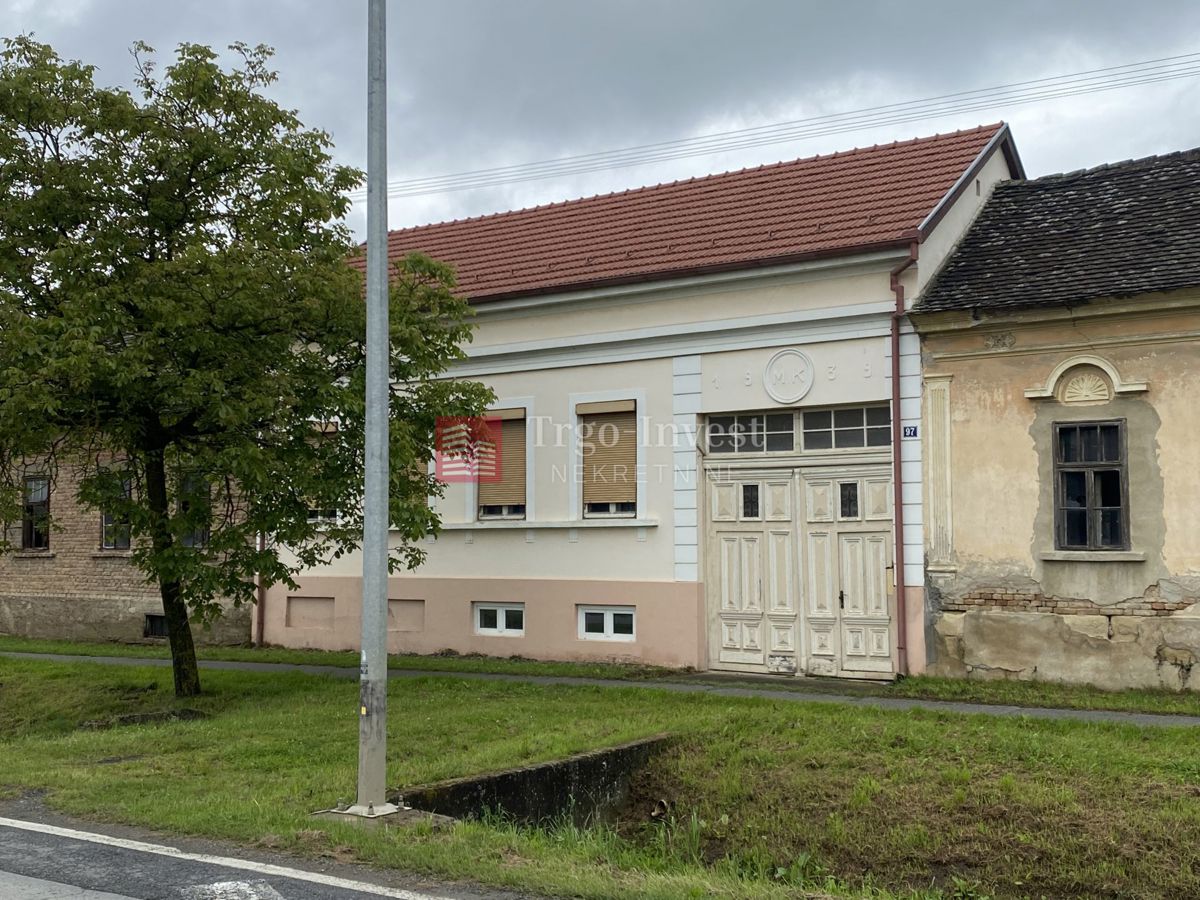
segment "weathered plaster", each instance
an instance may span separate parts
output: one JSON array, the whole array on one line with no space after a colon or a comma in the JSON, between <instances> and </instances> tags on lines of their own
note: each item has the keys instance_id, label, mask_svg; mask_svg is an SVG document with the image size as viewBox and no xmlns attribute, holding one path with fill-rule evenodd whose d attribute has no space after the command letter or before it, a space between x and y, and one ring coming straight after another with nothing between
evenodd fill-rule
<instances>
[{"instance_id":1,"label":"weathered plaster","mask_svg":"<svg viewBox=\"0 0 1200 900\"><path fill-rule=\"evenodd\" d=\"M1068 683L1086 682L1105 689L1152 688L1200 691L1200 616L1131 617L1010 612L994 610L980 610L963 613L944 613L937 624L939 658L935 673L949 676L1038 680Z\"/></svg>"},{"instance_id":2,"label":"weathered plaster","mask_svg":"<svg viewBox=\"0 0 1200 900\"><path fill-rule=\"evenodd\" d=\"M985 678L1011 678L1093 683L1106 688L1147 687L1200 690L1200 673L1192 675L1200 650L1200 464L1197 448L1200 418L1194 392L1200 380L1200 294L1190 291L1095 304L1073 310L1024 310L978 316L964 314L917 321L926 372L950 381L952 554L928 572L928 633L935 674ZM1142 560L1055 560L1042 558L1054 549L1053 426L1054 422L1125 419L1126 425L1130 550ZM1051 375L1082 354L1102 357L1130 391L1112 391L1108 399L1064 404L1060 390L1026 391L1052 382Z\"/></svg>"},{"instance_id":3,"label":"weathered plaster","mask_svg":"<svg viewBox=\"0 0 1200 900\"><path fill-rule=\"evenodd\" d=\"M1144 596L1149 587L1170 574L1164 565L1162 553L1165 533L1163 480L1159 469L1157 436L1161 420L1151 405L1139 397L1116 397L1104 404L1067 405L1052 401L1036 403L1037 411L1029 431L1038 460L1039 500L1031 537L1032 581L1040 584L1042 593L1055 597L1086 599L1100 605L1111 605L1126 599ZM1065 562L1039 559L1042 552L1054 550L1054 472L1053 423L1058 422L1125 419L1126 425L1130 537L1131 549L1145 554L1145 562Z\"/></svg>"}]
</instances>

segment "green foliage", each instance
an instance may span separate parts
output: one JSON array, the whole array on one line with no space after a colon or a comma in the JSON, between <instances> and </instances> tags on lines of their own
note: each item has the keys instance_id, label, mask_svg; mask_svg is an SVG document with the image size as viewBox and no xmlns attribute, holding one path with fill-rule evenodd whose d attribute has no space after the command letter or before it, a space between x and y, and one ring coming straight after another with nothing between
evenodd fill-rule
<instances>
[{"instance_id":1,"label":"green foliage","mask_svg":"<svg viewBox=\"0 0 1200 900\"><path fill-rule=\"evenodd\" d=\"M2 517L13 520L20 475L34 467L60 480L68 467L80 501L129 522L135 564L158 585L175 585L196 622L220 614L219 598L252 603L256 573L268 583L290 582L296 571L352 550L360 540L365 314L361 273L346 263L356 250L343 218L360 172L332 162L329 134L308 128L263 93L275 79L267 47L232 46L238 65L226 69L208 47L184 43L160 76L150 47L136 46L137 94L95 85L91 66L61 60L48 46L22 37L5 40L0 60L0 471L4 480ZM454 294L453 272L416 254L397 266L391 293L392 368L391 519L402 540L392 564L411 568L423 559L418 541L439 525L426 500L440 488L426 473L436 416L477 414L490 396L480 384L439 379L470 338L469 307ZM337 522L310 522L308 509L338 509ZM313 423L333 423L337 429L318 437Z\"/></svg>"}]
</instances>

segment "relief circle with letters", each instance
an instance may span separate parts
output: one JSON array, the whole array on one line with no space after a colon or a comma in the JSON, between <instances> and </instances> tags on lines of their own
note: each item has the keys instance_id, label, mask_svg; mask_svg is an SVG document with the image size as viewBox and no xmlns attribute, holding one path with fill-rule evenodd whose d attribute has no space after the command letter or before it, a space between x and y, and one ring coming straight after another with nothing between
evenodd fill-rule
<instances>
[{"instance_id":1,"label":"relief circle with letters","mask_svg":"<svg viewBox=\"0 0 1200 900\"><path fill-rule=\"evenodd\" d=\"M808 355L797 349L785 349L774 354L766 364L763 374L764 387L771 398L780 403L789 404L797 402L809 392L813 383L813 364Z\"/></svg>"}]
</instances>

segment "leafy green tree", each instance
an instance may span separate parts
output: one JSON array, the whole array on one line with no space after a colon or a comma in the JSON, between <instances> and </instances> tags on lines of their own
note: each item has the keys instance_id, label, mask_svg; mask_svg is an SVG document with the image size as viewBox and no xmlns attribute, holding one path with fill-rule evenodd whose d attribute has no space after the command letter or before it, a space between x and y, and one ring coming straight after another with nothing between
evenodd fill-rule
<instances>
[{"instance_id":1,"label":"leafy green tree","mask_svg":"<svg viewBox=\"0 0 1200 900\"><path fill-rule=\"evenodd\" d=\"M297 571L353 550L361 540L361 515L365 312L361 272L347 262L357 250L343 219L360 172L332 163L328 134L310 129L263 93L274 80L266 47L232 46L239 62L227 69L208 47L184 43L160 76L147 46L135 47L136 93L96 86L91 66L61 60L51 48L24 36L6 40L0 58L0 497L4 522L16 520L22 474L34 470L57 478L70 466L79 501L129 529L133 562L161 592L179 696L200 691L191 626L219 616L223 601L253 603L257 581L292 584ZM440 378L470 338L469 309L455 294L451 269L415 254L397 266L391 289L391 520L402 542L392 555L392 568L416 566L424 558L419 541L439 525L426 500L441 488L426 472L436 416L478 414L491 395L479 384ZM332 521L311 517L310 510L336 510Z\"/></svg>"}]
</instances>

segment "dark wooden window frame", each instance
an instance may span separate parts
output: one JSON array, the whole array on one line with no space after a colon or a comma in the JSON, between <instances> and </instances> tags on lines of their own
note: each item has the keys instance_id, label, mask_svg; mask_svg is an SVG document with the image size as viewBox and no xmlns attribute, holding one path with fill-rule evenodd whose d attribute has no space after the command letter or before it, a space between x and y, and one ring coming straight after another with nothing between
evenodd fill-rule
<instances>
[{"instance_id":1,"label":"dark wooden window frame","mask_svg":"<svg viewBox=\"0 0 1200 900\"><path fill-rule=\"evenodd\" d=\"M22 500L22 549L28 551L40 551L49 550L50 478L44 475L32 475L24 477ZM33 502L29 501L30 485L34 482L44 482L45 500Z\"/></svg>"},{"instance_id":2,"label":"dark wooden window frame","mask_svg":"<svg viewBox=\"0 0 1200 900\"><path fill-rule=\"evenodd\" d=\"M100 527L100 550L125 551L131 549L131 529L128 519L119 519L110 511L102 509ZM125 478L122 485L126 498L132 497L132 478Z\"/></svg>"},{"instance_id":3,"label":"dark wooden window frame","mask_svg":"<svg viewBox=\"0 0 1200 900\"><path fill-rule=\"evenodd\" d=\"M1054 528L1056 549L1067 551L1121 551L1130 549L1130 518L1126 419L1103 419L1099 420L1064 421L1053 423ZM1116 426L1118 430L1118 461L1064 461L1061 434L1065 428ZM1115 470L1120 472L1121 486L1120 527L1122 541L1118 544L1101 544L1100 513L1112 507L1101 507L1096 496L1095 474L1097 470ZM1086 545L1068 543L1063 490L1063 474L1069 472L1084 472L1086 476L1088 540Z\"/></svg>"}]
</instances>

